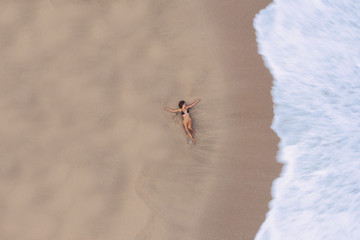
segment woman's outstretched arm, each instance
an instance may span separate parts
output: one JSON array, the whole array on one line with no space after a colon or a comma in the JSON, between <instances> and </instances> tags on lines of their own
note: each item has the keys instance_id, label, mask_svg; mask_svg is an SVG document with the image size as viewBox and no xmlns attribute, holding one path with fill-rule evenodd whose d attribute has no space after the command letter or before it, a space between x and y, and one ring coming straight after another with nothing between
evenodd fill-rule
<instances>
[{"instance_id":1,"label":"woman's outstretched arm","mask_svg":"<svg viewBox=\"0 0 360 240\"><path fill-rule=\"evenodd\" d=\"M198 99L196 100L191 104L187 107L190 108L196 105L200 100L201 99Z\"/></svg>"},{"instance_id":2,"label":"woman's outstretched arm","mask_svg":"<svg viewBox=\"0 0 360 240\"><path fill-rule=\"evenodd\" d=\"M178 109L176 110L165 107L164 110L169 111L174 113L182 111L180 110L182 109Z\"/></svg>"}]
</instances>

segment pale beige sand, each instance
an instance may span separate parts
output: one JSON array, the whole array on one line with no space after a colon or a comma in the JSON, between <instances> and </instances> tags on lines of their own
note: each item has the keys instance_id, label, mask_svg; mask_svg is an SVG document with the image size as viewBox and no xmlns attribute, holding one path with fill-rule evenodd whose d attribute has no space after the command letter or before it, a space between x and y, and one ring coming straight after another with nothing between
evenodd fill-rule
<instances>
[{"instance_id":1,"label":"pale beige sand","mask_svg":"<svg viewBox=\"0 0 360 240\"><path fill-rule=\"evenodd\" d=\"M93 0L10 0L0 2L0 46L2 57L0 61L0 104L1 108L0 171L0 240L113 240L194 240L253 239L265 216L270 198L270 186L279 171L275 158L277 139L269 127L272 119L272 104L270 94L271 78L257 53L252 22L255 12L266 6L265 2L242 1L144 0L139 1ZM196 132L197 145L188 144L186 135L181 125L181 117L162 110L166 106L175 108L179 100L194 101L198 96L202 100L191 112Z\"/></svg>"}]
</instances>

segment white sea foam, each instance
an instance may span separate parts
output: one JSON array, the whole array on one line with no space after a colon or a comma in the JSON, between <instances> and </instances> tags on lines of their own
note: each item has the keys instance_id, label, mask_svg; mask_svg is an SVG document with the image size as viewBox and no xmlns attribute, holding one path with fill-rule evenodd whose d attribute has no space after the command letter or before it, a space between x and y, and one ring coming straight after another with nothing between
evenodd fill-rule
<instances>
[{"instance_id":1,"label":"white sea foam","mask_svg":"<svg viewBox=\"0 0 360 240\"><path fill-rule=\"evenodd\" d=\"M280 138L278 161L285 164L280 177L273 184L272 193L273 197L268 214L255 239L260 240L356 240L360 239L360 89L360 1L354 0L331 1L327 0L276 0L257 15L254 22L257 33L259 52L263 57L274 78L274 84L272 92L274 105L274 118L272 126Z\"/></svg>"}]
</instances>

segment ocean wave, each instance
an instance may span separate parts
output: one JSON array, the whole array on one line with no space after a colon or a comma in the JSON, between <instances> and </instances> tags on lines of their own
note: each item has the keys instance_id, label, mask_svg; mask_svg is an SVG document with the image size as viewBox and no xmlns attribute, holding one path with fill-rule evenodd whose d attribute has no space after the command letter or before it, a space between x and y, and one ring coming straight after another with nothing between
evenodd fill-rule
<instances>
[{"instance_id":1,"label":"ocean wave","mask_svg":"<svg viewBox=\"0 0 360 240\"><path fill-rule=\"evenodd\" d=\"M360 239L360 180L359 176L360 166L359 134L360 126L360 96L358 92L360 88L360 14L360 2L347 0L339 2L322 0L312 1L291 1L277 0L259 13L254 20L259 50L274 79L272 93L274 105L274 118L272 127L281 139L279 147L278 161L285 164L280 177L273 184L272 193L273 199L270 203L270 210L255 239L259 240L296 239Z\"/></svg>"}]
</instances>

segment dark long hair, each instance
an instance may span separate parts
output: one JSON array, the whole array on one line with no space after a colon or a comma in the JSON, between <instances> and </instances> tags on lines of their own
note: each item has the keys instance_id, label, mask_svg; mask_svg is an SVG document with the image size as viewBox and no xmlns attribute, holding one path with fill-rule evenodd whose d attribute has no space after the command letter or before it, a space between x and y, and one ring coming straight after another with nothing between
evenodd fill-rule
<instances>
[{"instance_id":1,"label":"dark long hair","mask_svg":"<svg viewBox=\"0 0 360 240\"><path fill-rule=\"evenodd\" d=\"M178 105L180 109L181 107L182 109L182 107L185 103L185 101L183 100L181 100Z\"/></svg>"}]
</instances>

